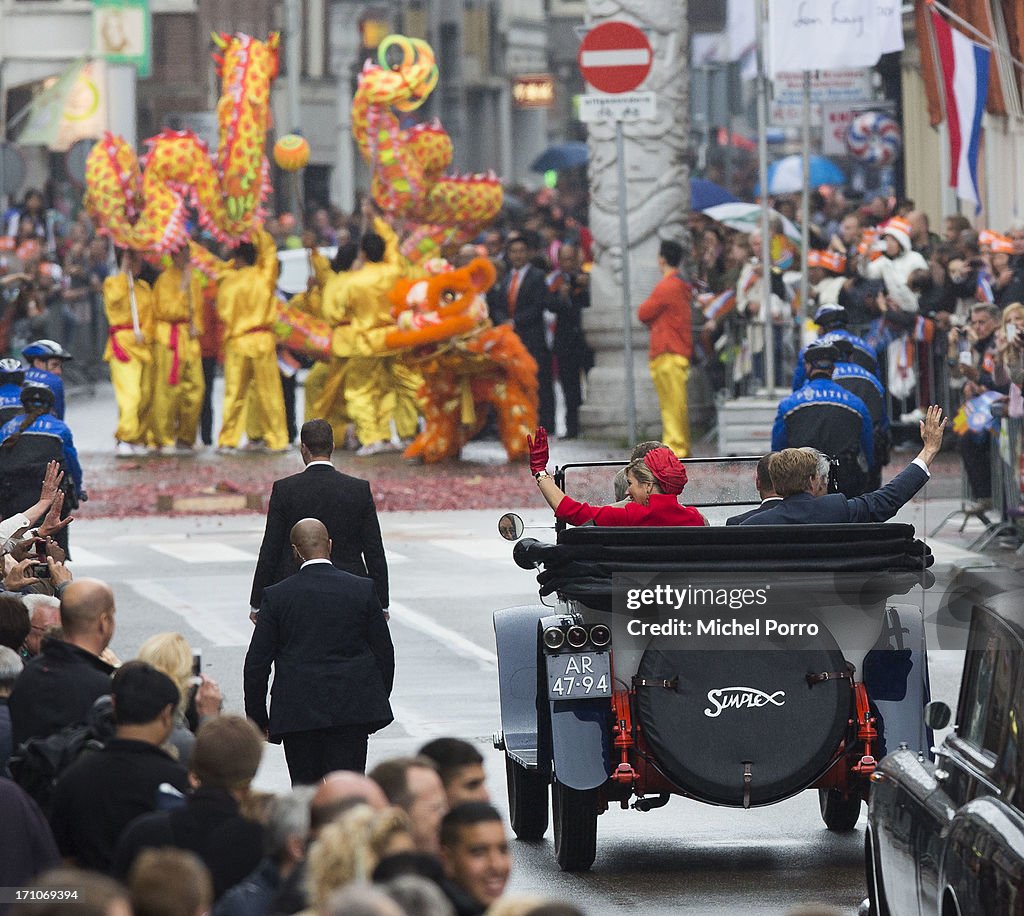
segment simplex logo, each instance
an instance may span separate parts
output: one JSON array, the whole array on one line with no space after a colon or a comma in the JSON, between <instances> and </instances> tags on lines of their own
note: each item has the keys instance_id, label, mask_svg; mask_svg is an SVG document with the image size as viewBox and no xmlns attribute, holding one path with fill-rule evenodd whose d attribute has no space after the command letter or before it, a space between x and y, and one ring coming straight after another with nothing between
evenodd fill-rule
<instances>
[{"instance_id":1,"label":"simplex logo","mask_svg":"<svg viewBox=\"0 0 1024 916\"><path fill-rule=\"evenodd\" d=\"M709 717L718 717L724 709L759 708L771 704L781 707L785 705L785 691L779 690L770 694L755 688L744 686L732 686L709 690L707 694L708 701L713 708L704 708L704 714Z\"/></svg>"}]
</instances>

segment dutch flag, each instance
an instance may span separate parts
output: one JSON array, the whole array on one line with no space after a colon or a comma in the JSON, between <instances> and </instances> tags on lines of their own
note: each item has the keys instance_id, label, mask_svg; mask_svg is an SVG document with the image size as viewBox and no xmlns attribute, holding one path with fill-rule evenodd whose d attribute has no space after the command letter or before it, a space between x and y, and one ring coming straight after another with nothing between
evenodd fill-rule
<instances>
[{"instance_id":1,"label":"dutch flag","mask_svg":"<svg viewBox=\"0 0 1024 916\"><path fill-rule=\"evenodd\" d=\"M933 8L931 13L944 91L947 124L950 146L950 187L955 188L959 198L973 203L977 213L981 208L977 174L978 150L981 132L981 122L987 95L991 52L948 24Z\"/></svg>"}]
</instances>

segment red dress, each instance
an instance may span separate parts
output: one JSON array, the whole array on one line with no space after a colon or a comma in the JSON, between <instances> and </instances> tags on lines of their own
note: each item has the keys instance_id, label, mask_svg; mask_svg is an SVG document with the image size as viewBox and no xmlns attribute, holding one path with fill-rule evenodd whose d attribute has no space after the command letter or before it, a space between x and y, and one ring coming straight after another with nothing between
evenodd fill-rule
<instances>
[{"instance_id":1,"label":"red dress","mask_svg":"<svg viewBox=\"0 0 1024 916\"><path fill-rule=\"evenodd\" d=\"M704 526L705 520L697 509L679 504L676 495L652 493L646 506L631 501L624 506L604 506L594 507L565 496L559 504L555 512L556 517L573 525L581 525L591 520L598 526Z\"/></svg>"}]
</instances>

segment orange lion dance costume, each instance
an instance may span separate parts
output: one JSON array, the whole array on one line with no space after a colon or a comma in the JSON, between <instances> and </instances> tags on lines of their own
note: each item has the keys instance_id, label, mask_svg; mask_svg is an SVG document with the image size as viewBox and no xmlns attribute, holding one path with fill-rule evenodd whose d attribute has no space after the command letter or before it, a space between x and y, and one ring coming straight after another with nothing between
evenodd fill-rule
<instances>
[{"instance_id":1,"label":"orange lion dance costume","mask_svg":"<svg viewBox=\"0 0 1024 916\"><path fill-rule=\"evenodd\" d=\"M91 149L87 160L85 205L97 225L121 247L161 253L171 252L188 243L186 204L192 204L198 212L201 225L222 242L235 243L249 239L263 217L261 205L269 190L269 168L264 149L269 117L270 86L278 71L278 34L273 32L265 43L241 34L230 36L222 33L213 37L223 54L214 56L223 85L218 105L219 146L214 160L206 144L192 132L165 130L147 141L148 151L141 168L133 148L122 138L109 133Z\"/></svg>"},{"instance_id":2,"label":"orange lion dance costume","mask_svg":"<svg viewBox=\"0 0 1024 916\"><path fill-rule=\"evenodd\" d=\"M404 224L410 228L402 243L402 255L415 264L438 255L443 244L460 244L474 238L498 213L504 200L501 185L494 173L444 176L452 161L452 141L438 120L402 129L397 113L409 113L420 107L437 85L438 71L432 49L423 40L390 34L379 44L377 64L366 61L352 105L352 131L360 150L373 169L371 195L397 229ZM401 60L392 65L387 60L394 48L401 52Z\"/></svg>"},{"instance_id":3,"label":"orange lion dance costume","mask_svg":"<svg viewBox=\"0 0 1024 916\"><path fill-rule=\"evenodd\" d=\"M483 294L496 282L495 268L487 259L477 258L464 268L447 270L420 280L402 279L392 291L397 326L386 333L385 343L389 350L404 350L408 361L415 363L422 373L425 427L403 454L430 463L458 457L462 447L483 425L489 408L495 409L501 441L511 462L527 457L526 437L536 426L538 411L537 365L510 326L491 326Z\"/></svg>"}]
</instances>

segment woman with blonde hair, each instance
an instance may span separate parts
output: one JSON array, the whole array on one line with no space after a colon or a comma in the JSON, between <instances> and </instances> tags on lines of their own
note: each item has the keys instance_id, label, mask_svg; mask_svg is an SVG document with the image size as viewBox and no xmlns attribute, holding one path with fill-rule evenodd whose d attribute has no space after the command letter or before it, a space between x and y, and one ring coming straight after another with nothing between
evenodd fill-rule
<instances>
[{"instance_id":1,"label":"woman with blonde hair","mask_svg":"<svg viewBox=\"0 0 1024 916\"><path fill-rule=\"evenodd\" d=\"M164 747L184 765L189 764L195 740L195 736L188 720L189 708L194 705L195 721L194 726L197 730L201 722L220 713L222 698L218 685L212 679L196 675L193 670L193 649L180 633L166 632L154 635L145 641L138 651L137 659L148 663L172 679L177 687L181 698L175 716L175 726Z\"/></svg>"},{"instance_id":2,"label":"woman with blonde hair","mask_svg":"<svg viewBox=\"0 0 1024 916\"><path fill-rule=\"evenodd\" d=\"M368 882L379 861L383 858L403 852L412 852L414 848L408 819L403 811L393 808L377 811L364 804L359 804L343 813L321 830L308 855L307 866L308 898L313 906L304 915L311 916L323 909L334 892L352 882Z\"/></svg>"},{"instance_id":3,"label":"woman with blonde hair","mask_svg":"<svg viewBox=\"0 0 1024 916\"><path fill-rule=\"evenodd\" d=\"M1009 384L1009 409L1008 414L1011 418L1018 419L1024 416L1024 399L1021 392L1024 387L1024 304L1016 302L1006 306L1001 317L1001 332L997 350L999 357L993 376L997 384Z\"/></svg>"}]
</instances>

